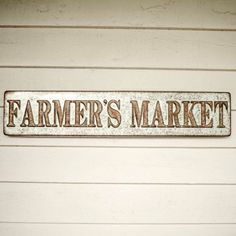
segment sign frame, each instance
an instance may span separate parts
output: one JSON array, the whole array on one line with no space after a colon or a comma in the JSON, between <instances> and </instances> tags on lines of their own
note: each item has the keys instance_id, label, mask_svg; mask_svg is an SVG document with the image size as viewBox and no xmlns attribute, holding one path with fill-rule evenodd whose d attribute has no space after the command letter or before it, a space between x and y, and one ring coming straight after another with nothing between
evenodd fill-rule
<instances>
[{"instance_id":1,"label":"sign frame","mask_svg":"<svg viewBox=\"0 0 236 236\"><path fill-rule=\"evenodd\" d=\"M231 100L231 95L229 92L197 91L149 91L151 90L146 91L142 91L120 90L92 90L8 90L4 92L3 122L3 133L8 136L14 136L21 137L19 136L36 137L64 137L93 138L99 137L100 138L110 138L108 137L117 138L144 138L167 137L227 137L231 135L232 129L232 124L231 111L232 113L231 105L232 107ZM59 134L55 135L49 134L26 134L22 133L16 134L9 134L6 130L6 98L8 93L15 93L13 92L20 93L138 93L143 94L147 93L170 94L203 94L201 95L227 94L229 99L228 100L229 105L228 108L229 127L229 131L227 135L222 135L214 134L209 135L205 134L201 135L197 134L157 134L153 135L143 134L110 134L106 135L100 134Z\"/></svg>"}]
</instances>

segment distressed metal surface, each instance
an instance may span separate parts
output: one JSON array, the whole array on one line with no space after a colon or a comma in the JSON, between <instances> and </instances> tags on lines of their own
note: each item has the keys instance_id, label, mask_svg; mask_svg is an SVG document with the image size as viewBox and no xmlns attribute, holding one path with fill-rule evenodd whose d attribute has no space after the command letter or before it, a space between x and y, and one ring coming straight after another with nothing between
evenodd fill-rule
<instances>
[{"instance_id":1,"label":"distressed metal surface","mask_svg":"<svg viewBox=\"0 0 236 236\"><path fill-rule=\"evenodd\" d=\"M221 92L147 92L117 91L113 92L77 91L6 91L4 97L4 132L6 135L57 136L229 136L231 131L231 113L230 94Z\"/></svg>"}]
</instances>

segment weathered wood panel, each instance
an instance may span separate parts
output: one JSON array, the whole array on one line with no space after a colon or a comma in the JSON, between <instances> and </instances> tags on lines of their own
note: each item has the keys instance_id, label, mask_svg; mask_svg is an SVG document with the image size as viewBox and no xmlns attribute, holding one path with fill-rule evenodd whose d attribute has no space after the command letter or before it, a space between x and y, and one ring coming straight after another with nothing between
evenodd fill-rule
<instances>
[{"instance_id":1,"label":"weathered wood panel","mask_svg":"<svg viewBox=\"0 0 236 236\"><path fill-rule=\"evenodd\" d=\"M133 0L125 1L126 0L114 1L100 0L98 5L96 0L77 1L75 0L64 1L32 1L22 2L5 0L0 3L0 21L1 25L44 25L48 26L52 25L59 26L87 26L92 27L96 26L125 27L162 27L193 28L208 28L235 29L236 25L235 20L236 4L234 0L221 1L207 0L202 1L198 0L161 0L137 1Z\"/></svg>"},{"instance_id":2,"label":"weathered wood panel","mask_svg":"<svg viewBox=\"0 0 236 236\"><path fill-rule=\"evenodd\" d=\"M95 30L87 29L0 29L0 54L5 56L0 57L0 66L36 66L103 67L110 67L169 68L222 69L235 70L236 66L236 32L218 32L184 31L160 31L146 30L145 32L141 30L113 30L99 29Z\"/></svg>"},{"instance_id":3,"label":"weathered wood panel","mask_svg":"<svg viewBox=\"0 0 236 236\"><path fill-rule=\"evenodd\" d=\"M150 183L197 184L236 184L236 177L235 173L236 165L236 149L170 149L166 148L162 149L144 148L89 148L33 147L24 148L22 147L0 147L0 181L39 182L59 182L82 183Z\"/></svg>"}]
</instances>

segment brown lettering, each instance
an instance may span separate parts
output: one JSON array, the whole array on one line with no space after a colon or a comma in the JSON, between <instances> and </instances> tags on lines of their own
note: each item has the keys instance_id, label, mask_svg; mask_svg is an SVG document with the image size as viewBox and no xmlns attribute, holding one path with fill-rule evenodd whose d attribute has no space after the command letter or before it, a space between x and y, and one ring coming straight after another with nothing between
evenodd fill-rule
<instances>
[{"instance_id":1,"label":"brown lettering","mask_svg":"<svg viewBox=\"0 0 236 236\"><path fill-rule=\"evenodd\" d=\"M179 119L178 116L180 112L180 107L181 109L179 102L175 101L167 101L168 107L168 126L166 127L180 127ZM173 105L175 105L175 111L173 111ZM175 126L174 124L175 122Z\"/></svg>"},{"instance_id":2,"label":"brown lettering","mask_svg":"<svg viewBox=\"0 0 236 236\"><path fill-rule=\"evenodd\" d=\"M190 128L188 127L195 128L197 127L197 124L195 118L193 114L193 109L195 105L199 103L198 101L191 101L193 102L186 101L181 102L183 103L184 107L184 123L183 127L186 128ZM191 104L190 110L189 108L189 104ZM189 124L189 120L191 124L190 126Z\"/></svg>"},{"instance_id":3,"label":"brown lettering","mask_svg":"<svg viewBox=\"0 0 236 236\"><path fill-rule=\"evenodd\" d=\"M120 108L120 100L116 101L117 100L112 100L108 102L107 109L108 115L111 117L108 117L108 128L111 127L116 128L120 126L121 122L121 115L119 111L113 108L112 107L113 102L117 107L119 110ZM117 122L117 124L115 124L113 123L111 118L115 119Z\"/></svg>"},{"instance_id":4,"label":"brown lettering","mask_svg":"<svg viewBox=\"0 0 236 236\"><path fill-rule=\"evenodd\" d=\"M225 128L224 121L224 108L223 110L224 106L228 112L228 102L226 101L217 101L215 102L214 103L214 109L215 113L218 105L219 109L219 123L217 127L218 128Z\"/></svg>"},{"instance_id":5,"label":"brown lettering","mask_svg":"<svg viewBox=\"0 0 236 236\"><path fill-rule=\"evenodd\" d=\"M131 100L130 102L132 105L132 123L130 127L136 127L135 125L135 121L136 119L137 127L142 127L149 127L148 122L148 107L149 101L142 101L141 112L138 106L138 102L135 100ZM141 125L142 120L143 120L143 124Z\"/></svg>"},{"instance_id":6,"label":"brown lettering","mask_svg":"<svg viewBox=\"0 0 236 236\"><path fill-rule=\"evenodd\" d=\"M7 100L7 101L9 104L9 115L8 120L9 118L9 124L8 122L7 127L15 127L14 121L14 117L16 117L16 119L18 114L17 111L17 107L14 108L14 104L18 104L17 105L20 110L21 101L20 103L20 100Z\"/></svg>"},{"instance_id":7,"label":"brown lettering","mask_svg":"<svg viewBox=\"0 0 236 236\"><path fill-rule=\"evenodd\" d=\"M87 100L84 101L76 100L74 101L75 103L75 125L73 126L78 127L87 127L87 118L84 119L84 113L85 110L87 110L87 106L88 102ZM83 123L81 123L81 118L85 120L83 120ZM81 108L81 103L84 107L85 108Z\"/></svg>"},{"instance_id":8,"label":"brown lettering","mask_svg":"<svg viewBox=\"0 0 236 236\"><path fill-rule=\"evenodd\" d=\"M34 120L31 104L29 100L28 99L25 111L23 118L23 120L20 126L22 127L26 127L26 126L30 127L34 127L36 126L34 122ZM28 125L25 124L25 121L29 122L28 123Z\"/></svg>"},{"instance_id":9,"label":"brown lettering","mask_svg":"<svg viewBox=\"0 0 236 236\"><path fill-rule=\"evenodd\" d=\"M54 104L54 122L53 127L57 127L57 119L58 117L59 126L62 127L62 124L63 126L63 127L71 127L70 120L70 105L72 101L70 100L65 100L63 108L63 112L59 100L54 100L52 101ZM65 122L64 126L63 124L63 121L65 117Z\"/></svg>"},{"instance_id":10,"label":"brown lettering","mask_svg":"<svg viewBox=\"0 0 236 236\"><path fill-rule=\"evenodd\" d=\"M151 127L166 127L164 123L162 112L160 104L159 100L158 102L157 100L155 109L153 119L151 126ZM156 126L155 122L157 121L158 123L158 125Z\"/></svg>"},{"instance_id":11,"label":"brown lettering","mask_svg":"<svg viewBox=\"0 0 236 236\"><path fill-rule=\"evenodd\" d=\"M201 106L201 126L199 127L204 128L212 128L213 126L213 119L212 117L208 123L207 124L207 119L211 118L210 117L210 111L212 111L213 107L213 102L211 101L202 101L200 102ZM209 108L206 107L209 106Z\"/></svg>"},{"instance_id":12,"label":"brown lettering","mask_svg":"<svg viewBox=\"0 0 236 236\"><path fill-rule=\"evenodd\" d=\"M51 126L49 120L49 116L48 116L51 110L51 105L49 101L47 100L37 100L38 104L39 104L38 113L38 127L43 127L45 126L46 123L46 127L50 127ZM44 105L46 105L46 109L44 111ZM45 120L45 124L44 123L44 118Z\"/></svg>"},{"instance_id":13,"label":"brown lettering","mask_svg":"<svg viewBox=\"0 0 236 236\"><path fill-rule=\"evenodd\" d=\"M90 110L89 123L88 127L96 127L95 122L96 120L97 127L102 127L100 116L100 115L102 111L102 105L100 101L96 100L91 100L90 102L89 100L90 106ZM95 105L96 107L96 112L95 109Z\"/></svg>"}]
</instances>

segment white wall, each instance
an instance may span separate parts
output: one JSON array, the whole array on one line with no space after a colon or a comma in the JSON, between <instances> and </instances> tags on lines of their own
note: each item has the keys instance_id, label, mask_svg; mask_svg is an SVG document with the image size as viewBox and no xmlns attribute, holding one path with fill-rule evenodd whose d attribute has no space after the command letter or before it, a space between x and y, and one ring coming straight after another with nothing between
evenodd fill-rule
<instances>
[{"instance_id":1,"label":"white wall","mask_svg":"<svg viewBox=\"0 0 236 236\"><path fill-rule=\"evenodd\" d=\"M74 1L2 1L0 3L0 175L0 235L6 236L59 235L111 235L210 236L236 236L236 129L234 125L236 121L236 1L195 0L117 1ZM3 92L10 89L21 90L109 90L220 91L232 92L232 136L224 138L51 138L29 138L4 136L2 130Z\"/></svg>"}]
</instances>

